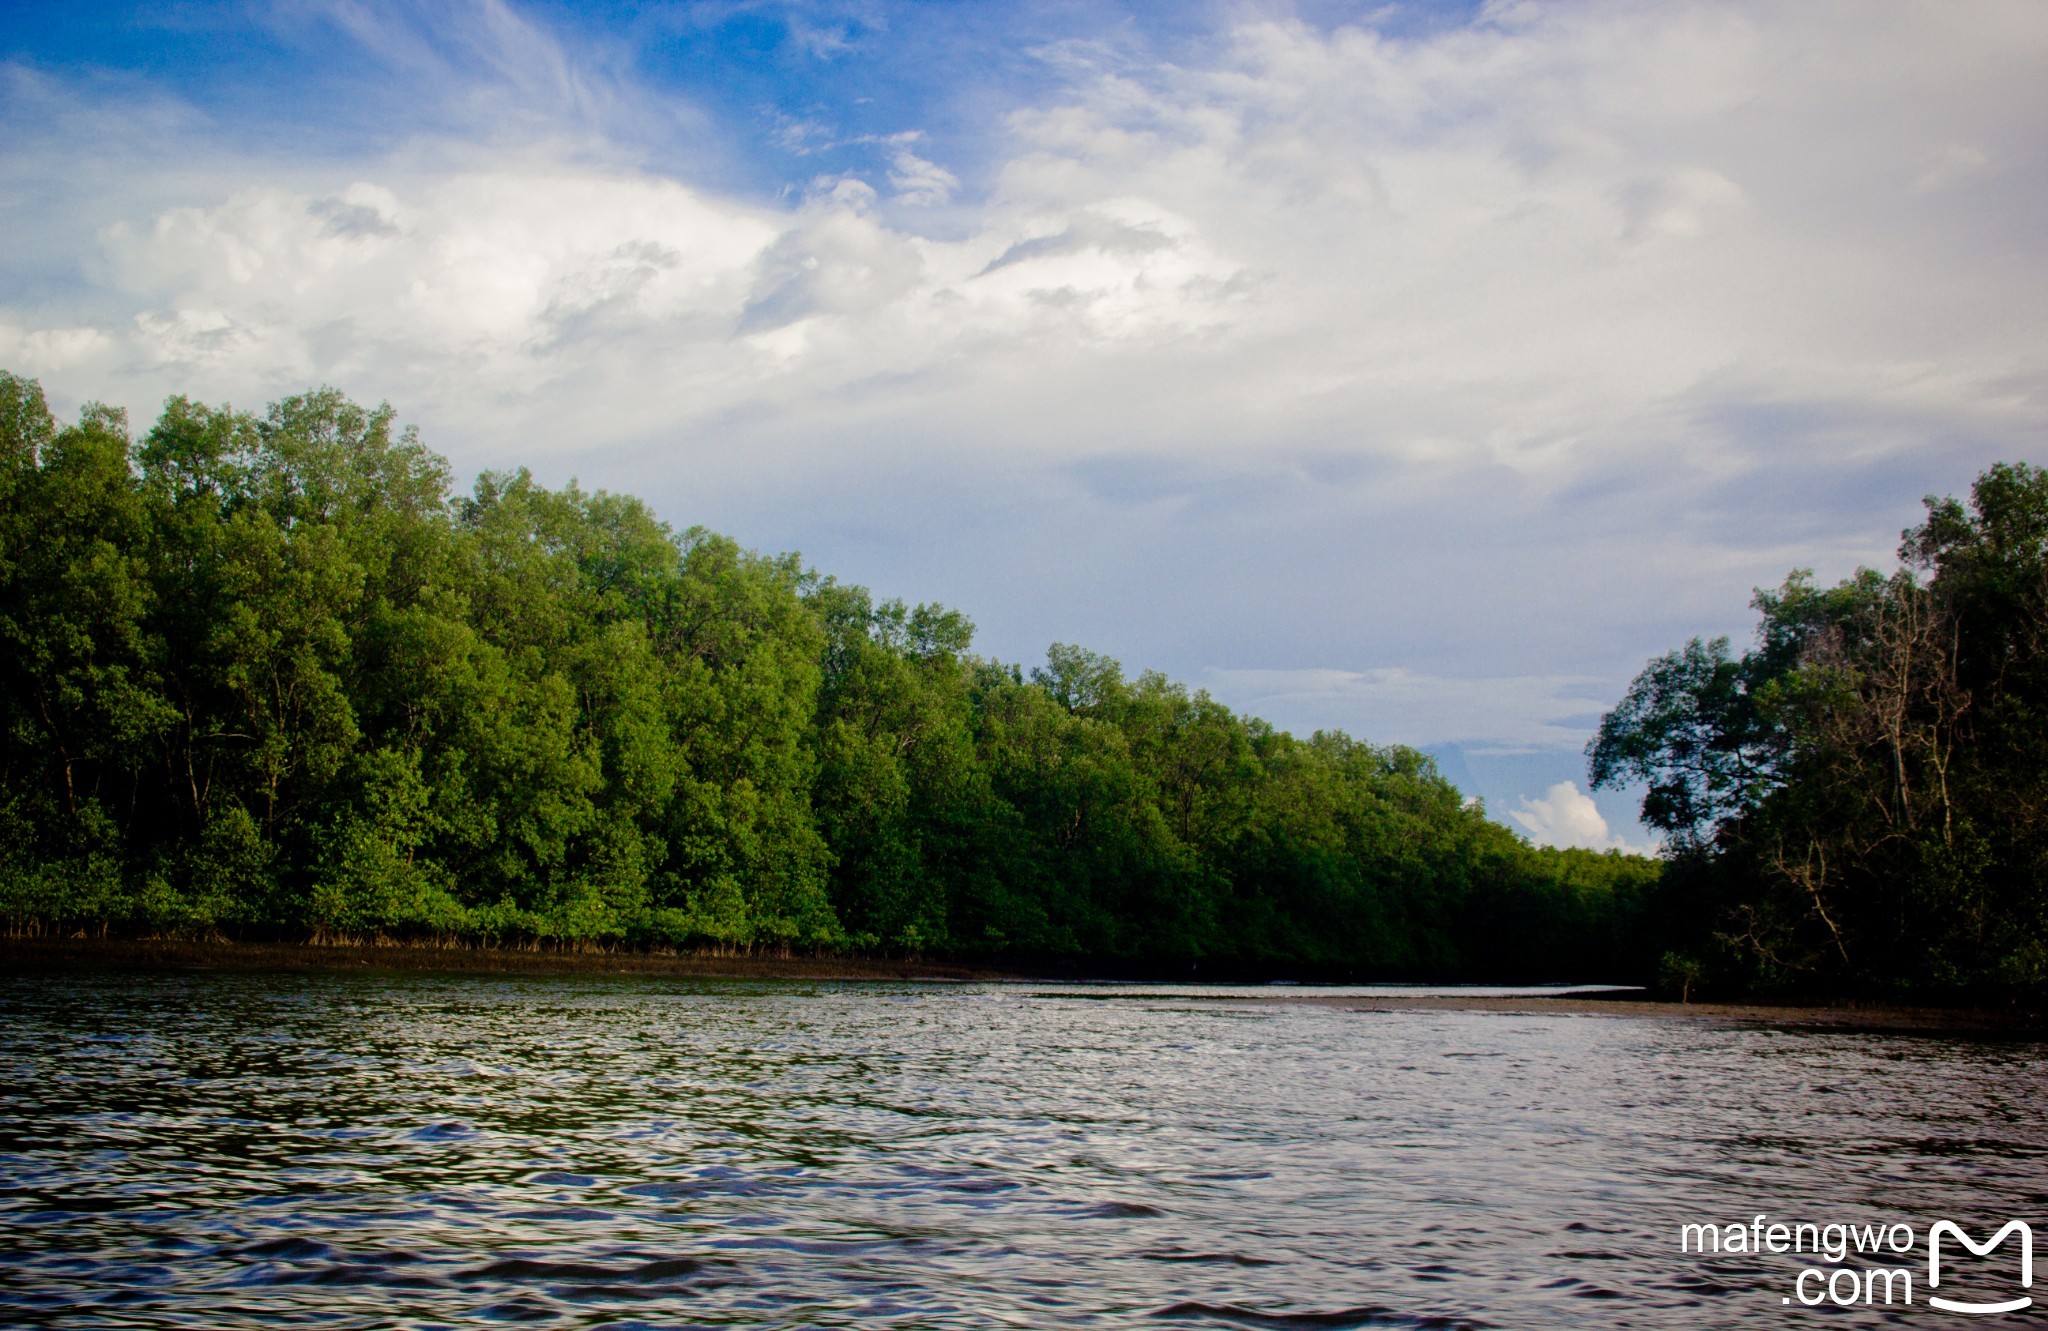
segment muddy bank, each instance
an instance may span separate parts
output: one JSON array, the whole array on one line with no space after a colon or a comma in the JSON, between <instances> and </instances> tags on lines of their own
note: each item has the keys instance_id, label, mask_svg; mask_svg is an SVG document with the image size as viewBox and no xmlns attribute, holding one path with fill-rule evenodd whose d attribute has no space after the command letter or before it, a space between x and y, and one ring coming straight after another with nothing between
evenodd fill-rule
<instances>
[{"instance_id":1,"label":"muddy bank","mask_svg":"<svg viewBox=\"0 0 2048 1331\"><path fill-rule=\"evenodd\" d=\"M875 958L647 951L392 942L311 943L63 938L0 938L0 969L16 972L127 969L345 971L469 974L606 974L774 980L1064 983L1092 979L1142 986L1145 980L1045 965L1016 970L933 961ZM1437 1012L1591 1016L1864 1032L1989 1033L2048 1038L2048 1016L2037 1013L1850 1003L1804 1005L1662 1001L1637 990L1560 996L1443 996L1330 994L1307 986L1215 997L1216 1001L1301 1004L1362 1013Z\"/></svg>"}]
</instances>

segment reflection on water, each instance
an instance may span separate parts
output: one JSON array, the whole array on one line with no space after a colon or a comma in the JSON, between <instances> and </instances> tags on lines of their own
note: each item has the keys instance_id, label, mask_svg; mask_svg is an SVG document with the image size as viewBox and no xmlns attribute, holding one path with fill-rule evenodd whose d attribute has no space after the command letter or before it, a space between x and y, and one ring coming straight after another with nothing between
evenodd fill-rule
<instances>
[{"instance_id":1,"label":"reflection on water","mask_svg":"<svg viewBox=\"0 0 2048 1331\"><path fill-rule=\"evenodd\" d=\"M0 1321L88 1326L384 1325L495 1321L585 1326L1715 1326L1787 1319L1792 1258L1679 1256L1681 1221L1988 1218L2048 1213L2048 1129L2039 1115L2048 1051L2036 1043L1740 1029L1624 1018L1337 1010L1163 993L1110 1003L1033 987L718 983L623 979L189 975L12 978L0 994ZM1884 1312L1824 1310L1831 1325L1878 1325ZM1924 1306L1897 1319L1933 1325Z\"/></svg>"}]
</instances>

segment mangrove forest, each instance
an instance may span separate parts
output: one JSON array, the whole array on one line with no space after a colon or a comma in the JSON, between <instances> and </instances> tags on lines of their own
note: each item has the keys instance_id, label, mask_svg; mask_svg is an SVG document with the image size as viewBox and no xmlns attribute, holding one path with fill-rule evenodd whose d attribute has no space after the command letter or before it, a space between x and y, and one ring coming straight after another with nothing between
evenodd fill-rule
<instances>
[{"instance_id":1,"label":"mangrove forest","mask_svg":"<svg viewBox=\"0 0 2048 1331\"><path fill-rule=\"evenodd\" d=\"M1203 973L1572 979L1642 971L1654 859L1533 847L1461 796L1424 754L1324 731L1302 739L1233 712L1204 693L1065 644L1031 670L974 654L969 619L940 605L906 605L701 529L672 530L634 498L488 473L457 495L448 464L393 418L324 389L249 414L175 398L138 438L121 412L92 404L60 426L35 381L0 375L0 909L11 933L287 939L457 939L505 943L911 955Z\"/></svg>"},{"instance_id":2,"label":"mangrove forest","mask_svg":"<svg viewBox=\"0 0 2048 1331\"><path fill-rule=\"evenodd\" d=\"M1423 753L1328 731L1292 736L1163 676L1063 643L1030 669L977 654L962 612L894 600L700 528L674 529L634 498L489 471L459 493L447 463L393 417L323 388L251 414L174 397L146 433L99 404L60 424L35 381L0 373L0 920L13 936L392 941L943 958L1170 975L1645 981L1682 993L1845 993L2009 1001L2048 993L2048 472L2001 463L1905 533L1898 568L1821 587L1804 571L1758 596L1755 644L1697 639L1647 665L1588 746L1593 783L1643 791L1643 820L1666 838L1656 858L1532 846L1458 791Z\"/></svg>"}]
</instances>

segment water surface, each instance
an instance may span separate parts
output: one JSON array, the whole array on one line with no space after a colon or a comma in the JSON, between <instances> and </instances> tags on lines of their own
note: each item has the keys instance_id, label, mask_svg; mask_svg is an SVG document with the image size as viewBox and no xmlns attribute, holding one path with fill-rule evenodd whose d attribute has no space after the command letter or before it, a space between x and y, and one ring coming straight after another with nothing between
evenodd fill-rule
<instances>
[{"instance_id":1,"label":"water surface","mask_svg":"<svg viewBox=\"0 0 2048 1331\"><path fill-rule=\"evenodd\" d=\"M2048 1050L2032 1042L1739 1028L1623 1017L1345 1011L1266 1000L1274 991L1099 991L1064 987L710 982L634 977L464 977L106 973L0 981L0 1322L95 1327L471 1325L496 1321L562 1326L997 1326L1502 1327L1942 1324L1926 1307L1806 1311L1780 1302L1806 1258L1679 1255L1676 1228L1687 1221L1888 1221L2048 1219Z\"/></svg>"}]
</instances>

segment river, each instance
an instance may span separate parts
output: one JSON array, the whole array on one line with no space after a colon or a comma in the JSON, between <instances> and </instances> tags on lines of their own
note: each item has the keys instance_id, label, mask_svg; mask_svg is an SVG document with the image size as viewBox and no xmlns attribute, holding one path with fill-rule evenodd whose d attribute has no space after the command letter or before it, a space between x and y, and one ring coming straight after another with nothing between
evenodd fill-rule
<instances>
[{"instance_id":1,"label":"river","mask_svg":"<svg viewBox=\"0 0 2048 1331\"><path fill-rule=\"evenodd\" d=\"M108 972L0 978L0 1322L84 1327L415 1326L513 1322L547 1326L1656 1327L1945 1324L1925 1303L1925 1228L1944 1216L1983 1232L2010 1217L2048 1222L2048 1048L2020 1040L1802 1031L1635 1017L1349 1011L1271 1000L1293 991L709 981L621 978ZM1911 1224L1914 1305L1801 1308L1793 1277L1823 1257L1679 1252L1684 1223L1749 1224L1780 1222ZM1942 1291L2014 1284L2005 1251L1952 1268Z\"/></svg>"}]
</instances>

